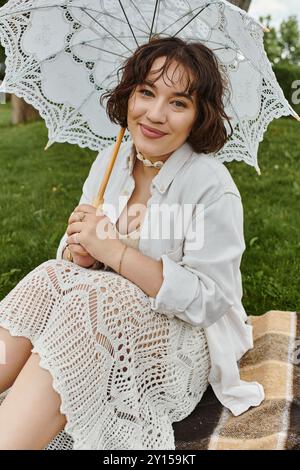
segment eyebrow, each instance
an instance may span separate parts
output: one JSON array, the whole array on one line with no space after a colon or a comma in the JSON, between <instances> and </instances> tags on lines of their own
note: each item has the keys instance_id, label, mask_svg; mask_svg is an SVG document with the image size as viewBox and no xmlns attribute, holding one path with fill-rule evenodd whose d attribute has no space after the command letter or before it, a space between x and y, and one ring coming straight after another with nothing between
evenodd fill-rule
<instances>
[{"instance_id":1,"label":"eyebrow","mask_svg":"<svg viewBox=\"0 0 300 470\"><path fill-rule=\"evenodd\" d=\"M191 95L187 93L183 92L175 92L173 95L177 97L183 97L189 99L192 103L193 101L193 99ZM146 79L143 83L153 88L157 89L156 85L148 80Z\"/></svg>"}]
</instances>

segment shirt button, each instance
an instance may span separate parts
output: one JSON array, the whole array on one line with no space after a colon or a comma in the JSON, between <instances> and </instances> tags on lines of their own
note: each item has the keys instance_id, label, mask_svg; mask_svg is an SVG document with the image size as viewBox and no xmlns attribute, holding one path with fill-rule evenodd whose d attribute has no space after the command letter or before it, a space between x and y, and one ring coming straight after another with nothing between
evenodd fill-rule
<instances>
[{"instance_id":1,"label":"shirt button","mask_svg":"<svg viewBox=\"0 0 300 470\"><path fill-rule=\"evenodd\" d=\"M160 191L164 191L165 187L163 185L160 187Z\"/></svg>"},{"instance_id":2,"label":"shirt button","mask_svg":"<svg viewBox=\"0 0 300 470\"><path fill-rule=\"evenodd\" d=\"M123 195L127 196L128 194L129 196L129 191L125 190L124 192L123 190Z\"/></svg>"}]
</instances>

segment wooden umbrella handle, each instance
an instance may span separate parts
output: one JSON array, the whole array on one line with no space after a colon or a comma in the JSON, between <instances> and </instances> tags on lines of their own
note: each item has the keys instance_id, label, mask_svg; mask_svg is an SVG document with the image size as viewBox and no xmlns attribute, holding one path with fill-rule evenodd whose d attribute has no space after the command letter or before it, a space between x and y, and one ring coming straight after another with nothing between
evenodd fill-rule
<instances>
[{"instance_id":1,"label":"wooden umbrella handle","mask_svg":"<svg viewBox=\"0 0 300 470\"><path fill-rule=\"evenodd\" d=\"M117 137L116 143L113 150L111 158L106 168L106 170L102 181L99 189L98 194L93 203L94 207L98 208L102 203L103 205L104 198L103 198L105 190L107 185L118 153L126 128L122 127L124 128L121 128Z\"/></svg>"},{"instance_id":2,"label":"wooden umbrella handle","mask_svg":"<svg viewBox=\"0 0 300 470\"><path fill-rule=\"evenodd\" d=\"M98 208L102 206L104 202L104 195L113 167L115 163L122 140L125 132L126 128L122 127L119 132L117 138L115 146L114 146L111 158L106 168L106 170L103 179L99 188L98 194L94 201L93 202L93 206L98 209ZM90 255L86 252L83 252L79 254L82 256L86 256Z\"/></svg>"}]
</instances>

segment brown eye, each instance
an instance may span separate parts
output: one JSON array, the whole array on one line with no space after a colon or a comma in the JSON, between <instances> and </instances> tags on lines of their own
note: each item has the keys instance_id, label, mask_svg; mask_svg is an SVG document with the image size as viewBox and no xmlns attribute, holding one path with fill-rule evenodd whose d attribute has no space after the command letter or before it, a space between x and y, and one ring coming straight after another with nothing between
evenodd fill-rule
<instances>
[{"instance_id":1,"label":"brown eye","mask_svg":"<svg viewBox=\"0 0 300 470\"><path fill-rule=\"evenodd\" d=\"M176 102L176 107L181 107L186 108L186 103L179 101L174 101L175 104Z\"/></svg>"}]
</instances>

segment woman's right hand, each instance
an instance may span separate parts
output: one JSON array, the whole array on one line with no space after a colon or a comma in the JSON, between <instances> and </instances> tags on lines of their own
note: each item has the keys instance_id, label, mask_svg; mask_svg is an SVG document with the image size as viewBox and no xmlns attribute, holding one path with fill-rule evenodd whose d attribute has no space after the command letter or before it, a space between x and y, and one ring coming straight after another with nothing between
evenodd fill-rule
<instances>
[{"instance_id":1,"label":"woman's right hand","mask_svg":"<svg viewBox=\"0 0 300 470\"><path fill-rule=\"evenodd\" d=\"M96 260L96 259L89 255L84 256L77 253L76 252L75 250L79 249L81 247L82 252L83 250L84 249L80 246L82 245L74 244L70 244L66 246L70 251L73 257L73 262L78 265L82 267L88 268L92 266Z\"/></svg>"},{"instance_id":2,"label":"woman's right hand","mask_svg":"<svg viewBox=\"0 0 300 470\"><path fill-rule=\"evenodd\" d=\"M80 266L85 268L90 267L93 263L97 261L95 258L88 254L84 255L80 254L82 253L86 253L86 250L79 244L70 244L69 243L68 248L72 254L74 263ZM70 216L68 221L68 225L79 221L78 212L76 213L72 212Z\"/></svg>"}]
</instances>

